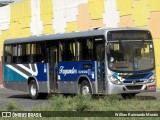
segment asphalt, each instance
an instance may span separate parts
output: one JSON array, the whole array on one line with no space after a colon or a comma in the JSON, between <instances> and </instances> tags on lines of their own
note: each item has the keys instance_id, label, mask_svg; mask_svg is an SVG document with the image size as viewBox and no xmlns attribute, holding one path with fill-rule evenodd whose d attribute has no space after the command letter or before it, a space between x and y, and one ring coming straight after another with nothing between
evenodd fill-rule
<instances>
[{"instance_id":1,"label":"asphalt","mask_svg":"<svg viewBox=\"0 0 160 120\"><path fill-rule=\"evenodd\" d=\"M0 109L2 110L6 110L6 107L8 103L13 102L20 106L25 110L30 110L32 107L42 105L46 105L50 102L49 101L48 99L44 99L32 100L29 95L28 93L20 91L7 89L5 88L2 87L4 86L0 86Z\"/></svg>"}]
</instances>

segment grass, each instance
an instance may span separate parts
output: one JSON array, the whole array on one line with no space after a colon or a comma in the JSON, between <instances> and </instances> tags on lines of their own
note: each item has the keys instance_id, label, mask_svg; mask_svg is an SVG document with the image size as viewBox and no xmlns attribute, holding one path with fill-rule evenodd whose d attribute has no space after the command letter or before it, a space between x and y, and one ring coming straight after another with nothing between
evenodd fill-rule
<instances>
[{"instance_id":1,"label":"grass","mask_svg":"<svg viewBox=\"0 0 160 120\"><path fill-rule=\"evenodd\" d=\"M137 98L131 99L122 99L120 96L116 95L107 96L98 98L94 98L90 96L83 96L79 95L73 96L68 96L58 95L50 98L49 99L49 104L47 105L35 106L29 111L73 111L73 115L74 113L74 111L79 111L80 113L84 111L160 111L160 102L156 100L151 100L135 99ZM129 118L127 117L119 117L121 118L115 117L107 117L109 118L103 117L99 118L95 117L81 117L83 118L77 117L56 117L54 118L58 120L61 119L67 119L65 120L72 119L86 120L91 119L96 120L98 119L103 120L122 119L126 120ZM21 111L25 110L23 107L14 102L10 101L5 107L6 111ZM128 119L134 120L141 119L145 119L149 120L156 119L158 120L160 118L150 117L145 118L143 117L132 117ZM64 113L65 112L61 112L63 116ZM40 119L38 118L33 118L36 119ZM51 118L46 118L49 119L53 119Z\"/></svg>"},{"instance_id":2,"label":"grass","mask_svg":"<svg viewBox=\"0 0 160 120\"><path fill-rule=\"evenodd\" d=\"M50 98L49 101L49 106L37 106L33 108L33 110L37 110L56 111L160 111L160 104L158 101L154 100L148 100L130 99L123 99L119 96L117 95L113 95L100 98L93 98L90 96L83 96L79 95L75 96L68 96L68 97L60 95L61 96L55 96Z\"/></svg>"},{"instance_id":3,"label":"grass","mask_svg":"<svg viewBox=\"0 0 160 120\"><path fill-rule=\"evenodd\" d=\"M20 111L24 110L22 106L13 101L8 101L6 105L6 111Z\"/></svg>"}]
</instances>

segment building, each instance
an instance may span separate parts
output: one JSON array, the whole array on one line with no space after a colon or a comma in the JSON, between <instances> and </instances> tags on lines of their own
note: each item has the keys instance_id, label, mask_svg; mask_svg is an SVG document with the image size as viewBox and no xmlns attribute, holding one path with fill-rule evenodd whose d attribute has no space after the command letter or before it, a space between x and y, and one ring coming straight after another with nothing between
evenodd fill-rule
<instances>
[{"instance_id":1,"label":"building","mask_svg":"<svg viewBox=\"0 0 160 120\"><path fill-rule=\"evenodd\" d=\"M160 21L159 23L160 15L160 5L159 7L160 1L158 0L23 0L23 1L11 4L0 8L0 52L0 56L2 56L2 52L3 42L5 39L23 37L40 34L51 34L69 32L78 31L82 31L90 29L97 27L136 27L145 28L149 29L152 33L154 40L156 60L157 84L158 87L160 87L160 55L158 54L160 50ZM3 73L0 71L1 75Z\"/></svg>"}]
</instances>

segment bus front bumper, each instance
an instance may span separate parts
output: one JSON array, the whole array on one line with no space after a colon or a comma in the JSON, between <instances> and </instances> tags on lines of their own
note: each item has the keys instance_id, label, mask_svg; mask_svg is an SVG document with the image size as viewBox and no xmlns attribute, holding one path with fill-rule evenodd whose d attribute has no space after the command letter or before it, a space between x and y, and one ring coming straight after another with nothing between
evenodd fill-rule
<instances>
[{"instance_id":1,"label":"bus front bumper","mask_svg":"<svg viewBox=\"0 0 160 120\"><path fill-rule=\"evenodd\" d=\"M134 93L149 92L155 92L156 90L156 82L143 84L119 84L121 85L114 84L111 82L109 82L108 85L108 91L107 89L109 95L110 94L115 94L130 93Z\"/></svg>"}]
</instances>

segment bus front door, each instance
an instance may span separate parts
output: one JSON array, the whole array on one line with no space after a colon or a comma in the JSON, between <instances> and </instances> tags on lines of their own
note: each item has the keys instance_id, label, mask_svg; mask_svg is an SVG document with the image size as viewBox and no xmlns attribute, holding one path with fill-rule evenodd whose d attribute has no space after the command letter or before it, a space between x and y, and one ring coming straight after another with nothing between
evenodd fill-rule
<instances>
[{"instance_id":1,"label":"bus front door","mask_svg":"<svg viewBox=\"0 0 160 120\"><path fill-rule=\"evenodd\" d=\"M96 47L96 53L97 67L97 82L98 86L97 84L98 90L98 92L101 93L105 92L105 68L104 65L105 67L104 61L105 57L104 59L105 53L104 55L105 51L105 47L104 44L97 44Z\"/></svg>"},{"instance_id":2,"label":"bus front door","mask_svg":"<svg viewBox=\"0 0 160 120\"><path fill-rule=\"evenodd\" d=\"M58 62L57 55L57 48L55 47L50 47L52 48L48 48L48 53L49 67L49 79L50 91L53 92L57 92L58 87L57 82L57 60Z\"/></svg>"}]
</instances>

